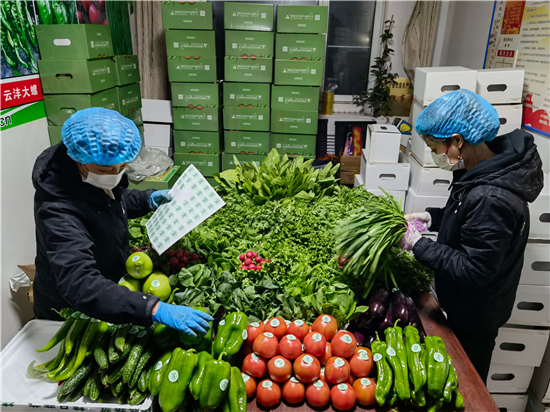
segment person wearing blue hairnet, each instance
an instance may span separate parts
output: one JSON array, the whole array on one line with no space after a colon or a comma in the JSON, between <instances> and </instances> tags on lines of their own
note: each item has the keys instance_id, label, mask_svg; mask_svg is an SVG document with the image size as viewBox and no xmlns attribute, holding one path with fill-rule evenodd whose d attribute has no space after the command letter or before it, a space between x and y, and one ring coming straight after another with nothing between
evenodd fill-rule
<instances>
[{"instance_id":1,"label":"person wearing blue hairnet","mask_svg":"<svg viewBox=\"0 0 550 412\"><path fill-rule=\"evenodd\" d=\"M480 96L467 90L460 90L445 95L434 101L418 117L415 127L431 150L435 164L442 169L453 171L453 181L448 201L443 209L432 208L405 216L422 221L429 230L438 232L437 242L424 237L412 226L401 242L411 248L417 260L434 271L437 296L454 331L483 381L486 382L498 329L510 319L523 262L523 256L529 233L529 217L528 202L533 202L542 190L543 184L542 162L531 134L519 129L499 136L500 121L496 110Z\"/></svg>"},{"instance_id":2,"label":"person wearing blue hairnet","mask_svg":"<svg viewBox=\"0 0 550 412\"><path fill-rule=\"evenodd\" d=\"M36 192L34 205L37 243L36 274L34 285L34 314L39 319L61 319L52 309L71 307L97 319L119 324L130 323L146 326L156 321L182 331L190 335L203 334L210 328L208 322L214 320L208 314L183 306L167 305L156 297L116 285L125 273L125 263L129 254L128 219L144 216L169 200L168 191L146 191L128 190L128 181L124 173L127 164L135 159L141 148L140 134L134 123L117 112L102 108L90 108L76 112L62 126L62 143L46 149L38 158L34 166L32 178Z\"/></svg>"}]
</instances>

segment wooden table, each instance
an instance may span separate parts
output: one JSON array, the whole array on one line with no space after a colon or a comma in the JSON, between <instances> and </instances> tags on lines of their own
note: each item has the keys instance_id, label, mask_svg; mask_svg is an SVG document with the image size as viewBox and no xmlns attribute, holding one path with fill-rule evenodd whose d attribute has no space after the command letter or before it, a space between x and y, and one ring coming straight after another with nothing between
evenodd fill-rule
<instances>
[{"instance_id":1,"label":"wooden table","mask_svg":"<svg viewBox=\"0 0 550 412\"><path fill-rule=\"evenodd\" d=\"M465 406L465 412L500 412L478 374L449 325L433 296L428 293L416 302L417 308L427 335L434 335L442 337L446 345L447 350L452 359L459 378L460 391L464 398ZM264 408L257 404L254 397L248 404L248 411L266 411L289 412L316 411L330 412L337 411L330 405L321 409L314 409L305 403L297 406L291 406L282 402L275 408ZM392 408L366 408L357 405L352 411L390 411ZM401 411L418 410L400 406L393 409ZM452 411L448 404L444 406L443 411Z\"/></svg>"}]
</instances>

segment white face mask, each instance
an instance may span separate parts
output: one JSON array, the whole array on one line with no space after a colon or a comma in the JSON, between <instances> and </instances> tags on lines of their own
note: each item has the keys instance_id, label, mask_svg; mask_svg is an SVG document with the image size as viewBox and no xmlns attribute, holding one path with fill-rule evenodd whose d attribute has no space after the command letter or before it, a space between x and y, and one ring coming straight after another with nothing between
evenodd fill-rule
<instances>
[{"instance_id":1,"label":"white face mask","mask_svg":"<svg viewBox=\"0 0 550 412\"><path fill-rule=\"evenodd\" d=\"M120 182L125 171L123 170L117 174L113 174L99 175L92 172L88 171L88 176L82 180L98 188L106 190L111 190L115 188Z\"/></svg>"},{"instance_id":2,"label":"white face mask","mask_svg":"<svg viewBox=\"0 0 550 412\"><path fill-rule=\"evenodd\" d=\"M446 153L440 154L435 153L431 152L432 157L434 162L436 166L444 170L453 171L460 170L465 168L463 160L460 160L455 163L451 164L449 158Z\"/></svg>"}]
</instances>

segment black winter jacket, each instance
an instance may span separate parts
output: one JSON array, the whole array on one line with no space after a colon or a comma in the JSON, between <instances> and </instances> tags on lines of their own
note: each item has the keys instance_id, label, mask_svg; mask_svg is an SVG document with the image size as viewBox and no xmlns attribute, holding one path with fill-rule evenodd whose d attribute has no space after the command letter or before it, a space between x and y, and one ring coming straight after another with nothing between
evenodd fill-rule
<instances>
[{"instance_id":1,"label":"black winter jacket","mask_svg":"<svg viewBox=\"0 0 550 412\"><path fill-rule=\"evenodd\" d=\"M128 219L143 216L151 211L149 198L152 191L127 190L128 182L126 176L113 191L116 200L112 200L104 191L84 182L74 161L68 156L66 147L62 143L45 150L38 158L33 169L32 180L36 191L34 207L37 245L36 274L34 285L35 315L42 318L59 319L51 309L73 308L95 318L114 323L134 323L140 325L149 325L151 312L158 298L118 286L116 282L125 274L125 263L129 253Z\"/></svg>"},{"instance_id":2,"label":"black winter jacket","mask_svg":"<svg viewBox=\"0 0 550 412\"><path fill-rule=\"evenodd\" d=\"M441 305L447 313L454 331L479 331L496 330L509 320L514 303L523 263L523 256L529 233L529 213L527 202L533 202L542 190L543 184L542 163L532 135L518 129L511 133L500 136L487 145L497 156L481 162L469 171L455 171L450 197L444 209L428 209L432 219L430 230L439 232L437 242L422 237L415 245L413 251L417 259L435 272L436 291Z\"/></svg>"}]
</instances>

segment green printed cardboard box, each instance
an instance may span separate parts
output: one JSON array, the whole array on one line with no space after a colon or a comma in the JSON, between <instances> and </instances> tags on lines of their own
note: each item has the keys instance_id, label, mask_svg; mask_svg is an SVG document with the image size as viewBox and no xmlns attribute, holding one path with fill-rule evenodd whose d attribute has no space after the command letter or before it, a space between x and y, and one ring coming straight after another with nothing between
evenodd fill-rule
<instances>
[{"instance_id":1,"label":"green printed cardboard box","mask_svg":"<svg viewBox=\"0 0 550 412\"><path fill-rule=\"evenodd\" d=\"M50 139L51 146L53 146L61 142L62 140L62 126L48 126L48 130Z\"/></svg>"},{"instance_id":2,"label":"green printed cardboard box","mask_svg":"<svg viewBox=\"0 0 550 412\"><path fill-rule=\"evenodd\" d=\"M269 131L270 125L270 108L244 107L236 107L224 106L224 129L229 130L256 131Z\"/></svg>"},{"instance_id":3,"label":"green printed cardboard box","mask_svg":"<svg viewBox=\"0 0 550 412\"><path fill-rule=\"evenodd\" d=\"M166 30L166 38L167 56L209 57L214 57L217 55L216 50L216 46L215 31L195 30Z\"/></svg>"},{"instance_id":4,"label":"green printed cardboard box","mask_svg":"<svg viewBox=\"0 0 550 412\"><path fill-rule=\"evenodd\" d=\"M168 1L162 1L162 15L163 27L166 29L180 29L203 30L212 30L213 28L212 2L190 2Z\"/></svg>"},{"instance_id":5,"label":"green printed cardboard box","mask_svg":"<svg viewBox=\"0 0 550 412\"><path fill-rule=\"evenodd\" d=\"M182 82L205 83L215 83L217 80L217 57L201 57L198 59L188 58L181 56L169 56L167 61L168 67L168 77L170 82Z\"/></svg>"},{"instance_id":6,"label":"green printed cardboard box","mask_svg":"<svg viewBox=\"0 0 550 412\"><path fill-rule=\"evenodd\" d=\"M115 87L114 62L110 59L101 59L89 60L81 59L79 60L39 60L38 63L42 87L44 94L69 94L92 93Z\"/></svg>"},{"instance_id":7,"label":"green printed cardboard box","mask_svg":"<svg viewBox=\"0 0 550 412\"><path fill-rule=\"evenodd\" d=\"M179 172L180 166L175 165L171 169L162 175L161 176L148 178L137 184L130 182L129 183L128 189L133 190L147 190L151 189L160 190L171 189L177 180L179 176Z\"/></svg>"},{"instance_id":8,"label":"green printed cardboard box","mask_svg":"<svg viewBox=\"0 0 550 412\"><path fill-rule=\"evenodd\" d=\"M119 103L119 109L120 113L125 114L129 114L133 113L138 109L142 107L142 101L141 96L140 83L134 83L124 86L116 87Z\"/></svg>"},{"instance_id":9,"label":"green printed cardboard box","mask_svg":"<svg viewBox=\"0 0 550 412\"><path fill-rule=\"evenodd\" d=\"M175 153L187 153L210 154L216 154L222 152L222 132L208 132L184 130L174 130L174 147Z\"/></svg>"},{"instance_id":10,"label":"green printed cardboard box","mask_svg":"<svg viewBox=\"0 0 550 412\"><path fill-rule=\"evenodd\" d=\"M138 57L134 55L117 55L112 58L114 65L114 70L115 86L121 86L141 81L140 80L140 75Z\"/></svg>"},{"instance_id":11,"label":"green printed cardboard box","mask_svg":"<svg viewBox=\"0 0 550 412\"><path fill-rule=\"evenodd\" d=\"M318 110L319 94L319 87L307 87L285 86L272 85L272 92L271 105L272 109L293 110L314 111Z\"/></svg>"},{"instance_id":12,"label":"green printed cardboard box","mask_svg":"<svg viewBox=\"0 0 550 412\"><path fill-rule=\"evenodd\" d=\"M272 134L271 139L271 147L276 149L280 155L286 154L290 156L315 156L316 139L316 135L304 135L282 134Z\"/></svg>"},{"instance_id":13,"label":"green printed cardboard box","mask_svg":"<svg viewBox=\"0 0 550 412\"><path fill-rule=\"evenodd\" d=\"M176 165L181 166L179 172L180 175L184 171L192 164L196 167L203 176L208 176L212 177L215 173L219 173L220 169L220 154L188 154L176 153L174 156L174 161Z\"/></svg>"},{"instance_id":14,"label":"green printed cardboard box","mask_svg":"<svg viewBox=\"0 0 550 412\"><path fill-rule=\"evenodd\" d=\"M143 126L143 118L141 108L139 108L134 112L126 114L122 113L123 115L133 121L139 129L140 126Z\"/></svg>"},{"instance_id":15,"label":"green printed cardboard box","mask_svg":"<svg viewBox=\"0 0 550 412\"><path fill-rule=\"evenodd\" d=\"M273 31L274 15L274 6L269 4L249 3L225 2L224 5L224 29L229 30L265 31Z\"/></svg>"},{"instance_id":16,"label":"green printed cardboard box","mask_svg":"<svg viewBox=\"0 0 550 412\"><path fill-rule=\"evenodd\" d=\"M220 85L216 83L171 83L172 99L172 107L207 108L211 108L220 107L221 103L220 89Z\"/></svg>"},{"instance_id":17,"label":"green printed cardboard box","mask_svg":"<svg viewBox=\"0 0 550 412\"><path fill-rule=\"evenodd\" d=\"M225 31L225 56L236 56L240 57L244 56L263 57L274 57L274 32L245 31Z\"/></svg>"},{"instance_id":18,"label":"green printed cardboard box","mask_svg":"<svg viewBox=\"0 0 550 412\"><path fill-rule=\"evenodd\" d=\"M272 116L271 129L272 133L297 134L307 134L314 135L317 133L318 117L318 112L316 111L277 110L272 110Z\"/></svg>"},{"instance_id":19,"label":"green printed cardboard box","mask_svg":"<svg viewBox=\"0 0 550 412\"><path fill-rule=\"evenodd\" d=\"M180 107L173 107L173 121L174 129L181 130L215 131L221 131L221 121L222 117L221 108L205 108L201 110L197 109L192 109Z\"/></svg>"},{"instance_id":20,"label":"green printed cardboard box","mask_svg":"<svg viewBox=\"0 0 550 412\"><path fill-rule=\"evenodd\" d=\"M224 65L225 71L224 80L230 82L244 82L267 83L271 83L273 78L273 58L244 59L239 57L231 56L226 56Z\"/></svg>"},{"instance_id":21,"label":"green printed cardboard box","mask_svg":"<svg viewBox=\"0 0 550 412\"><path fill-rule=\"evenodd\" d=\"M243 154L237 154L227 153L223 152L222 155L222 170L224 171L230 169L234 169L235 165L234 158L236 157L239 162L242 163L248 162L249 163L254 163L258 166L261 166L267 155Z\"/></svg>"},{"instance_id":22,"label":"green printed cardboard box","mask_svg":"<svg viewBox=\"0 0 550 412\"><path fill-rule=\"evenodd\" d=\"M34 26L40 50L40 59L45 60L90 59L95 59L105 57L110 57L114 55L110 27L106 25L76 24L64 25L53 25L44 24Z\"/></svg>"},{"instance_id":23,"label":"green printed cardboard box","mask_svg":"<svg viewBox=\"0 0 550 412\"><path fill-rule=\"evenodd\" d=\"M321 86L323 78L323 61L317 61L285 60L275 60L274 79L274 83L278 85L314 86Z\"/></svg>"},{"instance_id":24,"label":"green printed cardboard box","mask_svg":"<svg viewBox=\"0 0 550 412\"><path fill-rule=\"evenodd\" d=\"M224 82L223 87L224 91L223 95L224 101L224 106L243 107L243 106L250 107L269 107L270 103L270 90L271 86L270 84L256 83L234 83Z\"/></svg>"},{"instance_id":25,"label":"green printed cardboard box","mask_svg":"<svg viewBox=\"0 0 550 412\"><path fill-rule=\"evenodd\" d=\"M288 34L278 33L276 37L276 59L291 60L311 60L320 61L324 60L326 37L322 34Z\"/></svg>"},{"instance_id":26,"label":"green printed cardboard box","mask_svg":"<svg viewBox=\"0 0 550 412\"><path fill-rule=\"evenodd\" d=\"M225 131L225 152L233 154L258 154L267 155L269 151L270 141L270 132L258 132L236 131Z\"/></svg>"},{"instance_id":27,"label":"green printed cardboard box","mask_svg":"<svg viewBox=\"0 0 550 412\"><path fill-rule=\"evenodd\" d=\"M328 6L310 6L288 5L279 5L277 11L277 33L327 33L328 13Z\"/></svg>"}]
</instances>

